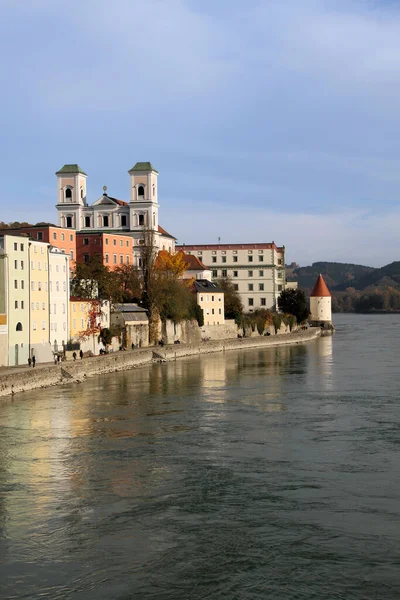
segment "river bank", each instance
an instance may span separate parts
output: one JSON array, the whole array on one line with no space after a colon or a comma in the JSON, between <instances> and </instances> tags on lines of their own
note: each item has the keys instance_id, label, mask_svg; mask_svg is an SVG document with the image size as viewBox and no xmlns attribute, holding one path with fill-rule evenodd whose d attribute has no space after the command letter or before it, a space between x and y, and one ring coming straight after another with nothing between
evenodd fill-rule
<instances>
[{"instance_id":1,"label":"river bank","mask_svg":"<svg viewBox=\"0 0 400 600\"><path fill-rule=\"evenodd\" d=\"M75 382L81 382L94 375L137 368L155 361L167 362L194 355L225 351L299 344L305 343L313 340L321 335L321 330L317 328L312 328L307 330L289 334L266 337L261 337L210 341L199 344L186 344L163 347L152 347L109 354L85 359L81 361L71 362L64 362L59 365L53 365L14 371L10 370L0 375L0 397L4 397L30 390Z\"/></svg>"}]
</instances>

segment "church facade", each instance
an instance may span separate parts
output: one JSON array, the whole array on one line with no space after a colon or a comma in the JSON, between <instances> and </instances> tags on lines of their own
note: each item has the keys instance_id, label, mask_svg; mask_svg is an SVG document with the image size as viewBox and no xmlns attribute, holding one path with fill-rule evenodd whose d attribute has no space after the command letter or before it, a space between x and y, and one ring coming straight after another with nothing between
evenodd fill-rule
<instances>
[{"instance_id":1,"label":"church facade","mask_svg":"<svg viewBox=\"0 0 400 600\"><path fill-rule=\"evenodd\" d=\"M158 198L158 173L150 162L138 162L128 171L130 186L130 197L129 202L117 199L109 195L105 186L103 195L90 205L87 201L86 184L87 174L76 164L65 164L56 174L57 178L58 196L56 208L58 212L58 225L63 228L76 230L77 234L102 233L122 234L132 236L133 254L132 261L135 266L140 266L142 246L146 243L145 237L152 231L154 246L159 250L175 251L175 238L163 229L158 222L159 207Z\"/></svg>"}]
</instances>

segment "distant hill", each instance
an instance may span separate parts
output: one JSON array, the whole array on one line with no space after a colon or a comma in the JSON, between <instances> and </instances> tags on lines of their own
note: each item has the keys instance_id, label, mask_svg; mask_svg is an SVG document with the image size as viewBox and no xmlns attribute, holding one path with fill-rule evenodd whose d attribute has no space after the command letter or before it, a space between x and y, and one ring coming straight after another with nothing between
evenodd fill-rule
<instances>
[{"instance_id":1,"label":"distant hill","mask_svg":"<svg viewBox=\"0 0 400 600\"><path fill-rule=\"evenodd\" d=\"M372 288L389 288L400 289L400 261L395 261L378 269L374 269L367 273L358 276L350 282L343 282L337 285L333 289L333 291L344 291L349 287L353 287L356 291L372 290Z\"/></svg>"},{"instance_id":2,"label":"distant hill","mask_svg":"<svg viewBox=\"0 0 400 600\"><path fill-rule=\"evenodd\" d=\"M372 267L348 263L330 262L314 262L311 266L290 268L286 269L287 281L297 281L300 288L310 292L314 286L318 275L322 274L330 290L338 289L338 286L344 286L339 289L345 289L349 287L354 287L354 281L358 280L373 273L377 270Z\"/></svg>"}]
</instances>

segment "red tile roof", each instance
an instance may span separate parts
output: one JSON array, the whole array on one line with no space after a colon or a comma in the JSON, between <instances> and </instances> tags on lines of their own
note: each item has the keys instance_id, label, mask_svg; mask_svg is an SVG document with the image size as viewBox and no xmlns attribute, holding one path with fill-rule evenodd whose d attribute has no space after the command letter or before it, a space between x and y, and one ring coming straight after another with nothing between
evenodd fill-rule
<instances>
[{"instance_id":1,"label":"red tile roof","mask_svg":"<svg viewBox=\"0 0 400 600\"><path fill-rule=\"evenodd\" d=\"M206 266L195 256L193 255L189 255L184 253L183 250L180 250L180 255L181 253L185 262L188 266L187 266L186 270L208 270Z\"/></svg>"},{"instance_id":2,"label":"red tile roof","mask_svg":"<svg viewBox=\"0 0 400 600\"><path fill-rule=\"evenodd\" d=\"M321 274L320 274L314 287L311 293L311 297L331 297L331 295L327 286Z\"/></svg>"},{"instance_id":3,"label":"red tile roof","mask_svg":"<svg viewBox=\"0 0 400 600\"><path fill-rule=\"evenodd\" d=\"M175 237L170 234L164 229L159 225L158 226L158 232L173 239L177 239Z\"/></svg>"},{"instance_id":4,"label":"red tile roof","mask_svg":"<svg viewBox=\"0 0 400 600\"><path fill-rule=\"evenodd\" d=\"M251 249L274 249L280 251L286 247L282 246L283 247L276 246L275 242L270 243L254 243L232 244L198 244L192 245L184 244L175 246L177 250L187 250L191 251L196 250L228 250Z\"/></svg>"}]
</instances>

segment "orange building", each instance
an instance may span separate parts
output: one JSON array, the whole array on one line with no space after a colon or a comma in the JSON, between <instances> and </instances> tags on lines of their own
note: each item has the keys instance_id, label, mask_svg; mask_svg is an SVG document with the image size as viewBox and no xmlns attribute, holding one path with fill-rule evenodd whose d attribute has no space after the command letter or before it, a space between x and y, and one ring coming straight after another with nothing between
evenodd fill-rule
<instances>
[{"instance_id":1,"label":"orange building","mask_svg":"<svg viewBox=\"0 0 400 600\"><path fill-rule=\"evenodd\" d=\"M76 250L78 262L88 262L89 258L99 254L102 258L103 264L112 270L121 265L129 265L133 264L133 239L131 236L111 233L104 233L100 232L92 233L77 232L76 237Z\"/></svg>"},{"instance_id":2,"label":"orange building","mask_svg":"<svg viewBox=\"0 0 400 600\"><path fill-rule=\"evenodd\" d=\"M42 224L44 225L37 225L27 226L16 229L7 229L2 232L12 235L24 233L30 236L33 240L38 241L46 242L59 249L70 256L70 269L75 266L76 256L76 234L75 230L63 228L56 226Z\"/></svg>"}]
</instances>

